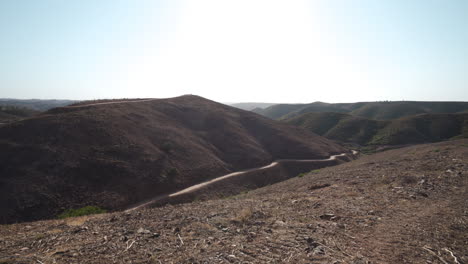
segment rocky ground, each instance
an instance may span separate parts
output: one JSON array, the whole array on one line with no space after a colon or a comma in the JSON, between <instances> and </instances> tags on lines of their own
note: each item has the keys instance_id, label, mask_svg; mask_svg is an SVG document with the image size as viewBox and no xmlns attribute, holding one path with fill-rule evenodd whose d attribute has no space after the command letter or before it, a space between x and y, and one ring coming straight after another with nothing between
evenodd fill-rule
<instances>
[{"instance_id":1,"label":"rocky ground","mask_svg":"<svg viewBox=\"0 0 468 264\"><path fill-rule=\"evenodd\" d=\"M276 184L225 199L166 206L158 208L137 210L129 213L116 213L62 220L52 220L0 226L0 263L239 263L464 263L468 263L468 140L463 140L404 148L362 157L355 161L317 171Z\"/></svg>"}]
</instances>

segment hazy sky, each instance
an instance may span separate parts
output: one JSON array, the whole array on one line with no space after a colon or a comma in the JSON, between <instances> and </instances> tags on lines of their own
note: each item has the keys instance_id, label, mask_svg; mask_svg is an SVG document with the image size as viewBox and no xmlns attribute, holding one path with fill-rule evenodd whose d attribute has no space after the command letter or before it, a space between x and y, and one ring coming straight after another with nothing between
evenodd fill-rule
<instances>
[{"instance_id":1,"label":"hazy sky","mask_svg":"<svg viewBox=\"0 0 468 264\"><path fill-rule=\"evenodd\" d=\"M0 98L52 98L75 99L155 97L160 98L189 94L195 94L223 102L259 101L268 102L310 102L314 101L341 102L386 100L449 100L468 101L468 0L331 0L313 1L291 0L187 0L183 1L131 0L40 0L2 0L0 6Z\"/></svg>"}]
</instances>

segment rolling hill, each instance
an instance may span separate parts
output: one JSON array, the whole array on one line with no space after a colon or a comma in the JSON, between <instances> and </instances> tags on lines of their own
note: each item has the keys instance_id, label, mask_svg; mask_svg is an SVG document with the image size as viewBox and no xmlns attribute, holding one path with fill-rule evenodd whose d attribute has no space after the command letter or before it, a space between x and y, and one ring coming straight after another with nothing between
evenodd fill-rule
<instances>
[{"instance_id":1,"label":"rolling hill","mask_svg":"<svg viewBox=\"0 0 468 264\"><path fill-rule=\"evenodd\" d=\"M361 145L395 145L412 144L443 141L447 139L468 137L468 114L464 113L452 114L422 114L385 121L374 120L343 113L325 112L327 113L308 113L285 120L284 121L290 124L308 129L310 131L328 138L342 142L346 142L357 143Z\"/></svg>"},{"instance_id":2,"label":"rolling hill","mask_svg":"<svg viewBox=\"0 0 468 264\"><path fill-rule=\"evenodd\" d=\"M332 104L319 102L315 102L310 104L280 104L271 106L264 109L256 109L253 111L267 117L274 119L288 119L305 113L318 112L330 112L347 113L356 116L370 119L381 120L388 120L420 114L456 113L462 112L468 110L468 102L428 102L406 101L397 101L393 102L370 102L348 103L340 103Z\"/></svg>"},{"instance_id":3,"label":"rolling hill","mask_svg":"<svg viewBox=\"0 0 468 264\"><path fill-rule=\"evenodd\" d=\"M300 159L327 158L332 154L341 153L347 151L331 141L300 128L265 118L256 114L224 105L195 96L184 96L170 99L157 99L81 104L75 106L55 108L34 117L0 126L0 197L1 223L27 221L54 217L65 209L93 205L112 210L121 208L159 194L171 192L233 171L265 165L276 159Z\"/></svg>"}]
</instances>

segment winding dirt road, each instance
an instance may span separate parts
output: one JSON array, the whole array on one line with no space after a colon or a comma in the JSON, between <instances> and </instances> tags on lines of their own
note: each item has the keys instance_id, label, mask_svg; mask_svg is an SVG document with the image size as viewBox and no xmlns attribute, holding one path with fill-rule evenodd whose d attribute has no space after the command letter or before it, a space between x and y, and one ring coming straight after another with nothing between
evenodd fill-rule
<instances>
[{"instance_id":1,"label":"winding dirt road","mask_svg":"<svg viewBox=\"0 0 468 264\"><path fill-rule=\"evenodd\" d=\"M338 156L339 157L343 157L348 155L349 154L345 153L330 156L328 159L307 159L303 160L289 159L283 159L277 160L268 165L261 167L244 170L231 173L215 178L211 180L194 185L174 193L170 194L165 194L157 196L151 199L125 210L125 212L129 212L134 210L148 206L161 200L179 196L185 194L189 193L194 192L202 188L217 182L225 180L229 178L239 176L248 173L256 171L260 171L277 166L284 162L320 162L336 160ZM359 152L352 150L352 155L355 155Z\"/></svg>"}]
</instances>

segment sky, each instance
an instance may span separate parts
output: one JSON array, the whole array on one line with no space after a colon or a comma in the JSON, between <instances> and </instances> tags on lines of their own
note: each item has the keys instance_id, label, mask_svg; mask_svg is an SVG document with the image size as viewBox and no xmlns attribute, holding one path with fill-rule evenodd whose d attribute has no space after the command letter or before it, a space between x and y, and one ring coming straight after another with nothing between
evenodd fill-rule
<instances>
[{"instance_id":1,"label":"sky","mask_svg":"<svg viewBox=\"0 0 468 264\"><path fill-rule=\"evenodd\" d=\"M468 101L468 1L464 0L275 0L84 0L77 1L57 0L2 0L0 6L0 98L75 99L80 100L110 98L165 98L188 94L194 94L222 102L262 102L283 103L380 101L385 100L452 101Z\"/></svg>"}]
</instances>

